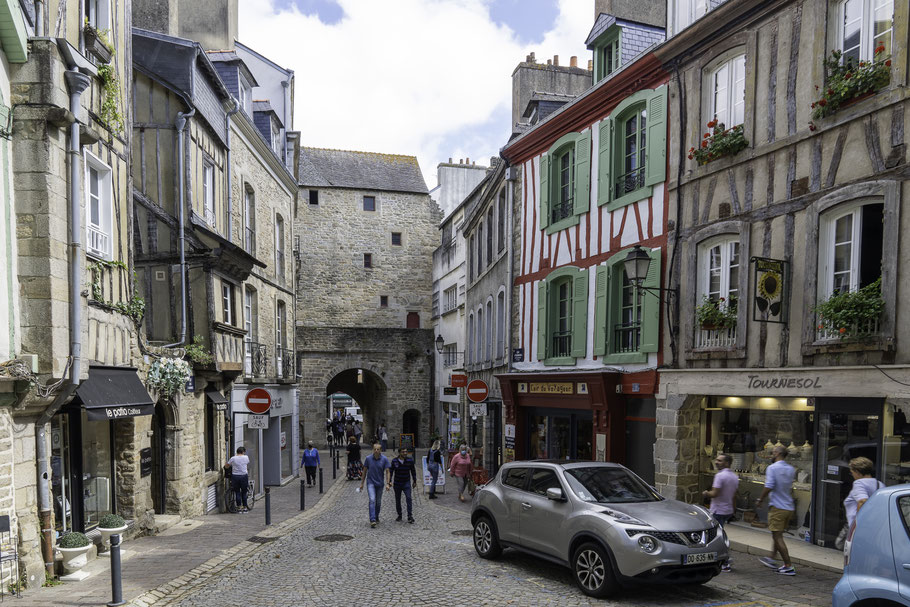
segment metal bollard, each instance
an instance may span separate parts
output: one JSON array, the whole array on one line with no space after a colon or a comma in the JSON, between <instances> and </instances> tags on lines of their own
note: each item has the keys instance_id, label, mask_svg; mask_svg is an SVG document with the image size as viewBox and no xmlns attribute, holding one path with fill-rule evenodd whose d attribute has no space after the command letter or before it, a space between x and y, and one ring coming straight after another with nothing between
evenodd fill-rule
<instances>
[{"instance_id":1,"label":"metal bollard","mask_svg":"<svg viewBox=\"0 0 910 607\"><path fill-rule=\"evenodd\" d=\"M304 479L300 479L300 509L301 511L305 510L305 486Z\"/></svg>"},{"instance_id":2,"label":"metal bollard","mask_svg":"<svg viewBox=\"0 0 910 607\"><path fill-rule=\"evenodd\" d=\"M337 469L336 458L334 454L333 454L331 459L332 465L332 476L333 480L336 479Z\"/></svg>"},{"instance_id":3,"label":"metal bollard","mask_svg":"<svg viewBox=\"0 0 910 607\"><path fill-rule=\"evenodd\" d=\"M319 471L319 493L322 494L323 492L323 470L320 466Z\"/></svg>"},{"instance_id":4,"label":"metal bollard","mask_svg":"<svg viewBox=\"0 0 910 607\"><path fill-rule=\"evenodd\" d=\"M270 487L266 486L265 489L265 525L270 527L271 523L271 504Z\"/></svg>"},{"instance_id":5,"label":"metal bollard","mask_svg":"<svg viewBox=\"0 0 910 607\"><path fill-rule=\"evenodd\" d=\"M121 562L121 555L120 551L121 539L121 534L113 534L110 539L111 543L110 554L111 570L112 598L111 602L106 603L108 607L114 607L126 604L122 597Z\"/></svg>"}]
</instances>

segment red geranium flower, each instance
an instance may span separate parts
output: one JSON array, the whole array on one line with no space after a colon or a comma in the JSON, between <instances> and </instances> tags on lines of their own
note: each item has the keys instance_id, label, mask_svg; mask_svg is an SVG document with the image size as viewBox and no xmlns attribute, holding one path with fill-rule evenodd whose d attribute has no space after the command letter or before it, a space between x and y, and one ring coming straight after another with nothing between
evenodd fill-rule
<instances>
[{"instance_id":1,"label":"red geranium flower","mask_svg":"<svg viewBox=\"0 0 910 607\"><path fill-rule=\"evenodd\" d=\"M688 156L688 160L689 158L690 160L694 158L695 157L691 154L689 154Z\"/></svg>"},{"instance_id":2,"label":"red geranium flower","mask_svg":"<svg viewBox=\"0 0 910 607\"><path fill-rule=\"evenodd\" d=\"M889 67L891 66L891 60L889 59L890 60L886 60L885 63L886 66Z\"/></svg>"},{"instance_id":3,"label":"red geranium flower","mask_svg":"<svg viewBox=\"0 0 910 607\"><path fill-rule=\"evenodd\" d=\"M708 142L706 141L702 141L701 146L702 148L706 148L708 146Z\"/></svg>"},{"instance_id":4,"label":"red geranium flower","mask_svg":"<svg viewBox=\"0 0 910 607\"><path fill-rule=\"evenodd\" d=\"M822 99L818 101L818 105L822 107L824 107L826 104L826 100L824 99Z\"/></svg>"},{"instance_id":5,"label":"red geranium flower","mask_svg":"<svg viewBox=\"0 0 910 607\"><path fill-rule=\"evenodd\" d=\"M712 120L707 123L708 128L712 128L716 126L717 122L716 120Z\"/></svg>"},{"instance_id":6,"label":"red geranium flower","mask_svg":"<svg viewBox=\"0 0 910 607\"><path fill-rule=\"evenodd\" d=\"M842 327L839 329L839 333L843 334L844 333L846 332L846 328Z\"/></svg>"},{"instance_id":7,"label":"red geranium flower","mask_svg":"<svg viewBox=\"0 0 910 607\"><path fill-rule=\"evenodd\" d=\"M851 72L847 72L844 77L846 78L844 79L850 79L852 77L852 73Z\"/></svg>"},{"instance_id":8,"label":"red geranium flower","mask_svg":"<svg viewBox=\"0 0 910 607\"><path fill-rule=\"evenodd\" d=\"M708 139L710 137L710 133L705 133L703 136L704 139Z\"/></svg>"}]
</instances>

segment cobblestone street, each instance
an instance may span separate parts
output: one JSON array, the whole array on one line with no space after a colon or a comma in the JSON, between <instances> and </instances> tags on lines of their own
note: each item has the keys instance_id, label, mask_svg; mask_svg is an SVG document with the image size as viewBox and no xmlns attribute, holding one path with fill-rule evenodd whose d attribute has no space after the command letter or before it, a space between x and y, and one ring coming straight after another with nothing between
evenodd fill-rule
<instances>
[{"instance_id":1,"label":"cobblestone street","mask_svg":"<svg viewBox=\"0 0 910 607\"><path fill-rule=\"evenodd\" d=\"M415 500L415 525L396 522L393 493L384 494L380 526L373 530L368 526L366 494L355 492L356 483L339 483L331 489L319 514L282 536L264 533L277 539L259 544L244 542L245 548L235 551L222 569L147 595L131 604L141 607L149 604L197 607L233 606L240 602L265 606L334 605L580 605L732 605L743 606L828 605L837 574L801 566L796 577L775 576L750 556L736 553L736 572L720 576L705 586L640 588L628 590L608 601L591 601L575 587L569 571L509 550L495 563L477 558L471 542L468 504L462 504L450 493L431 503L423 494ZM320 541L316 538L332 534L350 537L339 541Z\"/></svg>"}]
</instances>

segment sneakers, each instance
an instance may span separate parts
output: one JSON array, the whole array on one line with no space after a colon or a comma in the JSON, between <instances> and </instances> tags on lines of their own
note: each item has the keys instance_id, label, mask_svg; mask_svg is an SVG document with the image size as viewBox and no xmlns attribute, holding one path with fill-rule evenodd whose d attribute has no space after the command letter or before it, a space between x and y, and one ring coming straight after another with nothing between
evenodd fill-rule
<instances>
[{"instance_id":1,"label":"sneakers","mask_svg":"<svg viewBox=\"0 0 910 607\"><path fill-rule=\"evenodd\" d=\"M761 557L758 559L760 563L769 568L776 570L780 569L784 564L768 557Z\"/></svg>"},{"instance_id":2,"label":"sneakers","mask_svg":"<svg viewBox=\"0 0 910 607\"><path fill-rule=\"evenodd\" d=\"M377 522L375 521L371 521L370 523L370 527L372 528L376 528L377 524Z\"/></svg>"},{"instance_id":3,"label":"sneakers","mask_svg":"<svg viewBox=\"0 0 910 607\"><path fill-rule=\"evenodd\" d=\"M395 520L397 522L401 522L402 520L402 516L400 515L398 515Z\"/></svg>"},{"instance_id":4,"label":"sneakers","mask_svg":"<svg viewBox=\"0 0 910 607\"><path fill-rule=\"evenodd\" d=\"M792 576L796 575L795 569L791 566L782 566L775 570L776 573L783 575Z\"/></svg>"},{"instance_id":5,"label":"sneakers","mask_svg":"<svg viewBox=\"0 0 910 607\"><path fill-rule=\"evenodd\" d=\"M722 566L721 571L724 572L728 572L726 573L732 572L732 565L728 563L724 563Z\"/></svg>"},{"instance_id":6,"label":"sneakers","mask_svg":"<svg viewBox=\"0 0 910 607\"><path fill-rule=\"evenodd\" d=\"M432 494L428 496L428 499L437 499L437 496L434 494Z\"/></svg>"},{"instance_id":7,"label":"sneakers","mask_svg":"<svg viewBox=\"0 0 910 607\"><path fill-rule=\"evenodd\" d=\"M407 520L409 522L407 523L413 524L415 522L414 518L409 516Z\"/></svg>"}]
</instances>

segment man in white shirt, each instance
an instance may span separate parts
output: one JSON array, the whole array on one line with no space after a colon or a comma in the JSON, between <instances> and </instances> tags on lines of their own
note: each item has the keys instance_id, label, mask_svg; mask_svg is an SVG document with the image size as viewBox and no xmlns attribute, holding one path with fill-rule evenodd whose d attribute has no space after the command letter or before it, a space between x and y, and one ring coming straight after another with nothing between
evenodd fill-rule
<instances>
[{"instance_id":1,"label":"man in white shirt","mask_svg":"<svg viewBox=\"0 0 910 607\"><path fill-rule=\"evenodd\" d=\"M772 544L771 557L760 557L760 561L767 567L774 569L776 573L789 576L796 574L791 562L789 553L783 538L783 534L795 512L795 502L792 496L792 488L796 473L796 469L785 461L788 452L784 446L775 446L772 453L775 462L766 469L766 479L763 492L756 502L757 507L770 495L768 521L768 527L772 534ZM783 562L779 563L772 558L779 553Z\"/></svg>"},{"instance_id":2,"label":"man in white shirt","mask_svg":"<svg viewBox=\"0 0 910 607\"><path fill-rule=\"evenodd\" d=\"M246 453L245 447L241 446L236 449L236 455L229 459L224 468L231 471L231 487L235 498L238 511L244 513L249 511L247 503L249 481L248 472L248 468L250 460Z\"/></svg>"}]
</instances>

